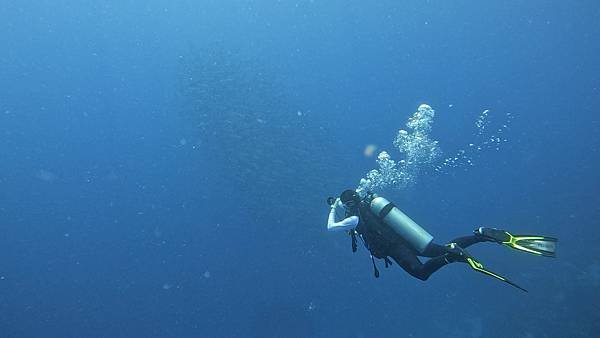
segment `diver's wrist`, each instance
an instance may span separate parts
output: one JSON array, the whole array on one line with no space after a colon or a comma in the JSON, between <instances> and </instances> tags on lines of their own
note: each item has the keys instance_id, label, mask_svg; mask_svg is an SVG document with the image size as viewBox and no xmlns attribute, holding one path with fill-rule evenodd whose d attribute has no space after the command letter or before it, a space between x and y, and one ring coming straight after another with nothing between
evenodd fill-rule
<instances>
[{"instance_id":1,"label":"diver's wrist","mask_svg":"<svg viewBox=\"0 0 600 338\"><path fill-rule=\"evenodd\" d=\"M336 198L335 202L333 203L332 207L335 208L342 205L341 204L340 198Z\"/></svg>"}]
</instances>

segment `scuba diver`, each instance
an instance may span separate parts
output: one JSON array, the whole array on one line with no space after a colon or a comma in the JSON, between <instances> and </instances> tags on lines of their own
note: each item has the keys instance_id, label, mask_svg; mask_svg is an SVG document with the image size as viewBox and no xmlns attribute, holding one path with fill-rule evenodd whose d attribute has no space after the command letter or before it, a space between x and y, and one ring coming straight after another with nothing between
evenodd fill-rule
<instances>
[{"instance_id":1,"label":"scuba diver","mask_svg":"<svg viewBox=\"0 0 600 338\"><path fill-rule=\"evenodd\" d=\"M550 237L513 235L506 231L493 228L481 227L473 231L473 235L456 238L445 245L435 243L432 236L388 200L370 192L363 199L355 190L345 190L338 198L328 197L328 203L331 207L327 227L329 231L346 231L351 235L353 252L357 251L357 238L361 239L371 256L375 277L379 278L379 271L375 263L375 258L384 260L386 268L392 264L389 258L393 259L400 267L413 276L424 281L440 268L454 262L467 263L472 269L505 282L526 292L528 291L504 277L488 270L464 249L470 246L482 242L494 242L524 252L540 256L555 257L557 239ZM344 211L344 216L340 221L336 221L338 211ZM430 257L424 264L418 257Z\"/></svg>"}]
</instances>

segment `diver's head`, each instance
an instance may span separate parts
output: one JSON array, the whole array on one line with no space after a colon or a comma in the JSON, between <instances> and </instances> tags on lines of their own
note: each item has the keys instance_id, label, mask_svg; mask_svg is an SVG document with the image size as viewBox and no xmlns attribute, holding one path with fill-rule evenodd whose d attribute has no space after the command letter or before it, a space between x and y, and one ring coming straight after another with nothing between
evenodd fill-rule
<instances>
[{"instance_id":1,"label":"diver's head","mask_svg":"<svg viewBox=\"0 0 600 338\"><path fill-rule=\"evenodd\" d=\"M343 191L341 195L340 196L340 201L343 203L346 208L352 209L357 208L360 202L360 197L355 190L351 190L349 189L344 191Z\"/></svg>"}]
</instances>

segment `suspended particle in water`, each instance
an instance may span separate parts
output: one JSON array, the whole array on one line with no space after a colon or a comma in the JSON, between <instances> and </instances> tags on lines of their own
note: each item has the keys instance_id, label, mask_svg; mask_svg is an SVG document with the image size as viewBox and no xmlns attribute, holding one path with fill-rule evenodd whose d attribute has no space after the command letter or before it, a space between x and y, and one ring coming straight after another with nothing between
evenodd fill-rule
<instances>
[{"instance_id":1,"label":"suspended particle in water","mask_svg":"<svg viewBox=\"0 0 600 338\"><path fill-rule=\"evenodd\" d=\"M364 150L364 155L367 157L372 157L374 153L377 149L377 146L373 144L367 144Z\"/></svg>"}]
</instances>

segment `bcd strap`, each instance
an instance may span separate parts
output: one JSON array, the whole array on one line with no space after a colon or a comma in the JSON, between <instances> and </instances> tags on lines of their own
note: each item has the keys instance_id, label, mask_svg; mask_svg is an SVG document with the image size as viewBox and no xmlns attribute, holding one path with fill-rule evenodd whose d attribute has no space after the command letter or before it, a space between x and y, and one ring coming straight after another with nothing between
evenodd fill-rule
<instances>
[{"instance_id":1,"label":"bcd strap","mask_svg":"<svg viewBox=\"0 0 600 338\"><path fill-rule=\"evenodd\" d=\"M379 278L380 274L379 271L376 266L375 263L373 255L371 255L371 258L374 270L374 274L376 278Z\"/></svg>"},{"instance_id":2,"label":"bcd strap","mask_svg":"<svg viewBox=\"0 0 600 338\"><path fill-rule=\"evenodd\" d=\"M357 245L356 232L353 228L351 231L350 229L350 233L352 241L352 252L356 252L357 250Z\"/></svg>"},{"instance_id":3,"label":"bcd strap","mask_svg":"<svg viewBox=\"0 0 600 338\"><path fill-rule=\"evenodd\" d=\"M387 256L385 258L384 256L385 266L387 268L392 265L392 263Z\"/></svg>"},{"instance_id":4,"label":"bcd strap","mask_svg":"<svg viewBox=\"0 0 600 338\"><path fill-rule=\"evenodd\" d=\"M382 219L385 218L390 211L395 207L397 207L391 202L388 204L380 211L378 216Z\"/></svg>"}]
</instances>

